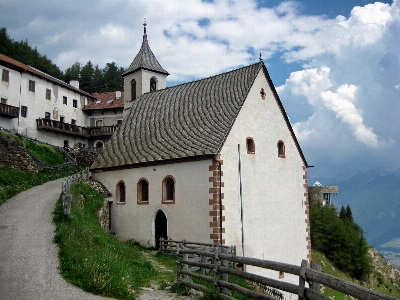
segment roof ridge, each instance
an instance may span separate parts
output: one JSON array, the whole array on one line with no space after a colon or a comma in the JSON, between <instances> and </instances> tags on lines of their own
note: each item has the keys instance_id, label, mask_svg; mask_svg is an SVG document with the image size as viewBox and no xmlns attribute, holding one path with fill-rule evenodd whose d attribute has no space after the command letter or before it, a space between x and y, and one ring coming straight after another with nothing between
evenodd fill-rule
<instances>
[{"instance_id":1,"label":"roof ridge","mask_svg":"<svg viewBox=\"0 0 400 300\"><path fill-rule=\"evenodd\" d=\"M243 69L251 67L258 64L265 64L262 62L257 62L252 64L240 67L238 67L234 69L207 77L197 79L190 81L177 84L172 86L166 87L166 88L151 92L148 92L142 95L144 95L150 93L154 93L169 89L197 82L204 80L210 79L234 72Z\"/></svg>"}]
</instances>

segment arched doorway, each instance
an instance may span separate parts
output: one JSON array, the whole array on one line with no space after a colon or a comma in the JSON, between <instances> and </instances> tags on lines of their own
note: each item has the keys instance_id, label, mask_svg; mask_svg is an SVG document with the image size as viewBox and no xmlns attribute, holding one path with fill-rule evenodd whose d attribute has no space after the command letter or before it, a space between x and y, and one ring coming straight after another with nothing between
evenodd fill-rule
<instances>
[{"instance_id":1,"label":"arched doorway","mask_svg":"<svg viewBox=\"0 0 400 300\"><path fill-rule=\"evenodd\" d=\"M157 213L155 220L155 241L156 249L159 249L160 247L160 238L167 239L168 234L167 231L167 219L165 215L162 210L159 210Z\"/></svg>"}]
</instances>

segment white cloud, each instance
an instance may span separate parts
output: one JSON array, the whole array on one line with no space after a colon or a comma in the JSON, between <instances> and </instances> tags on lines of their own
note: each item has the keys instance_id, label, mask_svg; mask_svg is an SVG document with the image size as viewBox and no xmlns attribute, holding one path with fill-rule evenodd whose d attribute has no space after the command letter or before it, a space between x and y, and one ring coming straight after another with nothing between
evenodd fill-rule
<instances>
[{"instance_id":1,"label":"white cloud","mask_svg":"<svg viewBox=\"0 0 400 300\"><path fill-rule=\"evenodd\" d=\"M397 48L400 43L400 1L396 0L391 4L375 3L353 8L348 18L341 16L334 17L302 15L299 2L286 1L275 7L263 7L254 1L230 1L226 0L207 2L199 0L183 1L142 0L100 1L87 0L78 3L42 1L38 4L32 1L16 1L7 1L7 9L2 9L6 4L0 1L0 26L6 26L11 37L17 40L29 39L29 44L48 56L64 70L77 61L84 64L89 60L103 68L107 62L114 61L121 67L128 67L140 48L143 33L142 20L146 16L148 38L151 48L161 64L171 74L167 79L176 82L191 80L220 73L229 69L256 62L261 52L266 64L276 68L274 59L279 58L284 62L302 65L302 69L287 75L285 84L277 88L280 97L288 113L307 159L313 164L323 166L330 158L342 169L355 167L353 160L368 162L371 167L384 163L400 162L400 126L394 124L400 114L400 53ZM9 17L12 6L23 18ZM360 155L360 146L365 148ZM2 11L7 11L8 15L2 15Z\"/></svg>"}]
</instances>

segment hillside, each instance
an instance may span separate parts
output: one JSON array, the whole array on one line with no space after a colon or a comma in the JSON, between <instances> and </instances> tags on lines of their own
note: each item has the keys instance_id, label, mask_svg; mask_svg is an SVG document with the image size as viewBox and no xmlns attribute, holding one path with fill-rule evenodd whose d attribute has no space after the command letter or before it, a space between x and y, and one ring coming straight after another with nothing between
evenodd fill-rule
<instances>
[{"instance_id":1,"label":"hillside","mask_svg":"<svg viewBox=\"0 0 400 300\"><path fill-rule=\"evenodd\" d=\"M323 272L366 287L378 292L398 298L400 298L400 271L395 268L383 257L374 249L371 247L369 252L372 258L374 270L369 279L369 282L362 282L355 280L348 275L342 272L335 267L335 265L320 252L312 249L312 259L320 265ZM321 286L321 289L325 296L332 297L335 299L352 299L348 296L346 296L329 288Z\"/></svg>"},{"instance_id":2,"label":"hillside","mask_svg":"<svg viewBox=\"0 0 400 300\"><path fill-rule=\"evenodd\" d=\"M349 204L352 208L354 219L364 229L366 238L369 244L375 248L381 253L394 265L400 269L400 174L400 170L389 172L382 169L374 169L367 172L362 173L343 180L333 180L330 184L339 186L339 206Z\"/></svg>"}]
</instances>

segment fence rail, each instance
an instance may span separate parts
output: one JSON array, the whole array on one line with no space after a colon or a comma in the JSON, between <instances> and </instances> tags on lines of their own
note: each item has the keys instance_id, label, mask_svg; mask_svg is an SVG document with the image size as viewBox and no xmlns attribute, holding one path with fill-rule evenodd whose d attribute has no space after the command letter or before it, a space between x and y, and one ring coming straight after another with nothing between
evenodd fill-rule
<instances>
[{"instance_id":1,"label":"fence rail","mask_svg":"<svg viewBox=\"0 0 400 300\"><path fill-rule=\"evenodd\" d=\"M245 296L257 299L268 299L272 300L283 299L282 291L298 295L298 299L323 300L329 300L329 298L320 293L320 284L324 285L340 292L362 300L396 300L396 298L392 297L373 291L361 286L324 273L318 270L318 265L312 264L311 268L307 268L307 260L303 260L300 266L277 262L253 258L236 256L228 252L230 247L224 247L218 246L206 248L202 250L192 249L182 246L176 246L177 241L171 242L177 250L176 252L170 252L177 254L177 280L188 287L207 292L207 288L201 285L191 282L188 277L198 278L213 283L215 287L219 288L219 295L220 299L234 299L227 295L228 290L234 290ZM248 265L287 273L295 275L299 277L299 283L295 284L269 278L246 272L240 269L228 266L243 265ZM261 287L264 293L262 293L242 287L228 281L228 274L237 276L253 283ZM170 242L167 240L163 240L164 244ZM199 259L190 259L196 257Z\"/></svg>"},{"instance_id":2,"label":"fence rail","mask_svg":"<svg viewBox=\"0 0 400 300\"><path fill-rule=\"evenodd\" d=\"M66 178L62 184L62 202L64 215L69 215L70 213L70 209L72 200L72 196L70 192L71 185L75 185L79 183L79 180L83 179L88 180L90 177L90 173L89 168L84 169L80 172Z\"/></svg>"}]
</instances>

